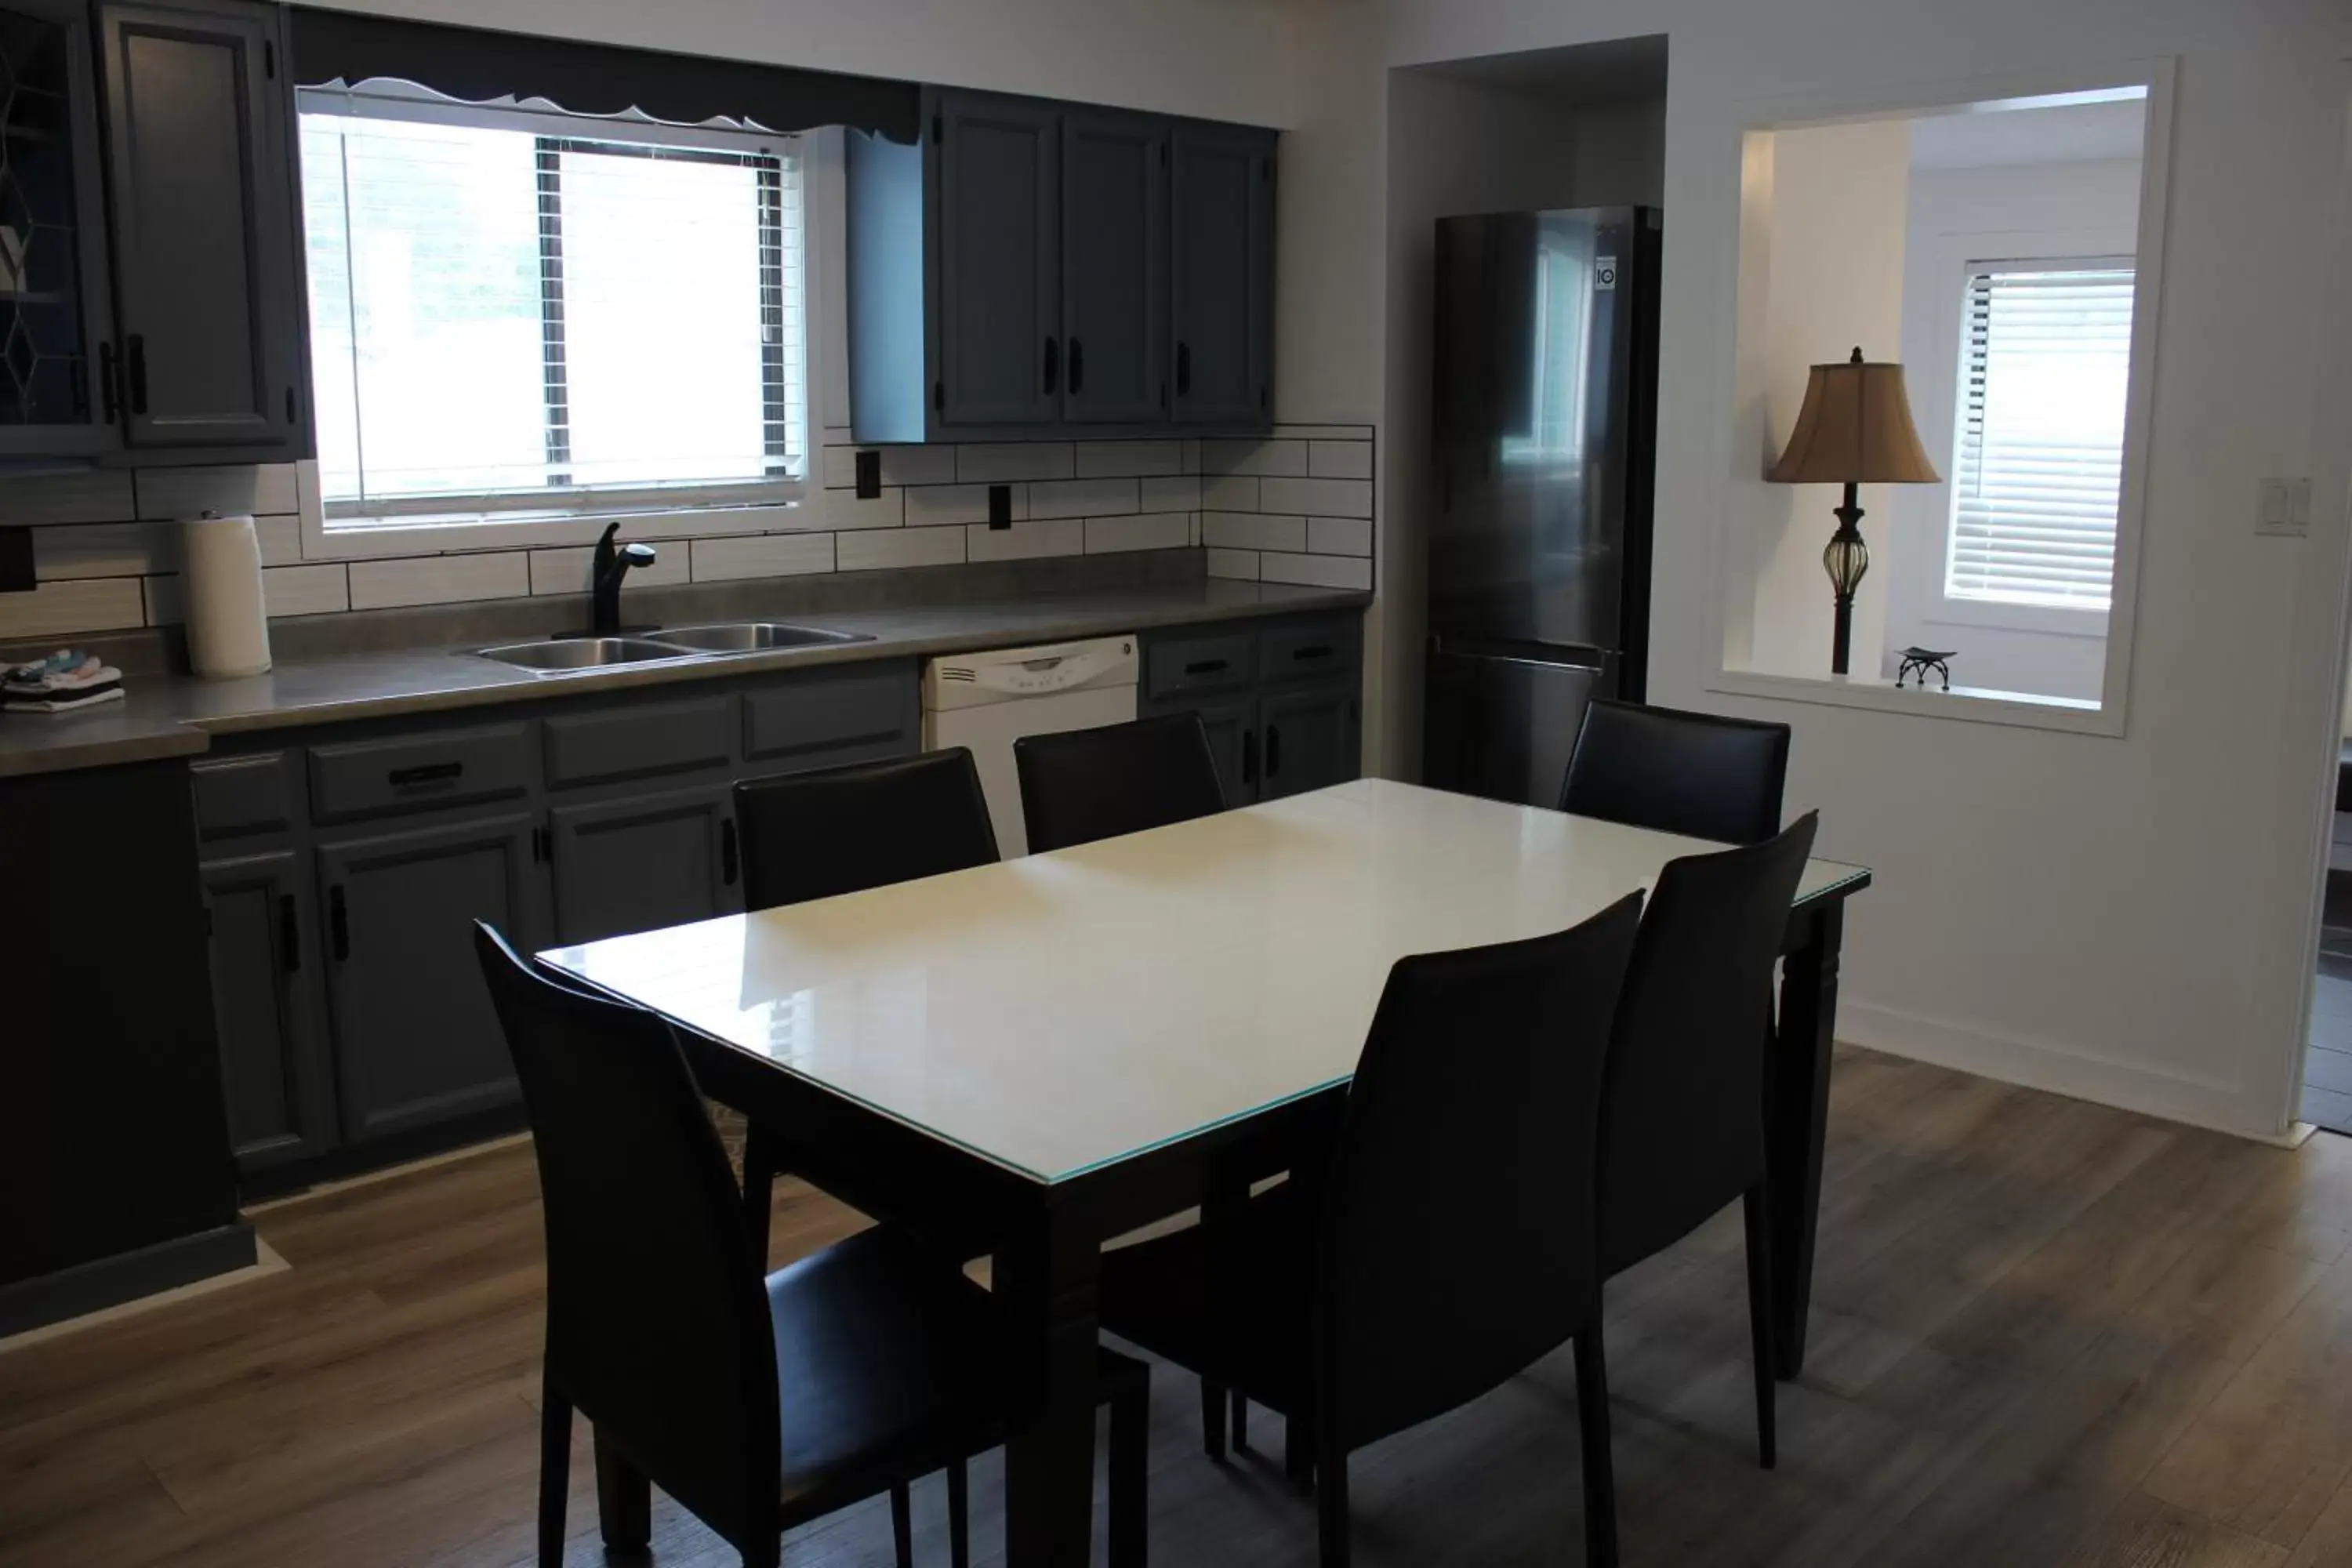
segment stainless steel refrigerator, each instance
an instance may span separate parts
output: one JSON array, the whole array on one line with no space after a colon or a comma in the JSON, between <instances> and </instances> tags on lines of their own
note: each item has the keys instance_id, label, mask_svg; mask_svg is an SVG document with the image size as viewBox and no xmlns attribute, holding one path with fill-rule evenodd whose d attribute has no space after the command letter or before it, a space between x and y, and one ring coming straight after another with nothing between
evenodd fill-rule
<instances>
[{"instance_id":1,"label":"stainless steel refrigerator","mask_svg":"<svg viewBox=\"0 0 2352 1568\"><path fill-rule=\"evenodd\" d=\"M1596 695L1640 700L1644 689L1654 443L1660 213L1649 207L1614 207L1446 218L1436 223L1434 370L1423 779L1437 787L1535 805L1554 805L1585 706Z\"/></svg>"}]
</instances>

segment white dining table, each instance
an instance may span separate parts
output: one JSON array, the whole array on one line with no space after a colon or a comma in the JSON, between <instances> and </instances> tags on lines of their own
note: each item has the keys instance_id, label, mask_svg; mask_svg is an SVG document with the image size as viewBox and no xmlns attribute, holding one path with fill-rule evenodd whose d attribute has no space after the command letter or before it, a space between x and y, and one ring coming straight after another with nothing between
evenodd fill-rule
<instances>
[{"instance_id":1,"label":"white dining table","mask_svg":"<svg viewBox=\"0 0 2352 1568\"><path fill-rule=\"evenodd\" d=\"M995 1255L994 1288L1035 1343L1042 1398L1007 1443L1007 1537L1014 1564L1075 1564L1087 1560L1092 1478L1095 1258L1104 1239L1202 1202L1211 1187L1279 1162L1328 1121L1352 1071L1391 965L1402 955L1513 940L1567 928L1654 880L1667 860L1720 846L1612 823L1369 778L1134 835L857 893L552 950L542 960L671 1019L706 1093L747 1113L784 1150L787 1167L870 1213ZM1801 1365L1843 901L1869 883L1867 869L1818 858L1809 863L1791 910L1766 1111L1774 1191L1788 1194L1774 1237L1775 1314L1784 1377Z\"/></svg>"}]
</instances>

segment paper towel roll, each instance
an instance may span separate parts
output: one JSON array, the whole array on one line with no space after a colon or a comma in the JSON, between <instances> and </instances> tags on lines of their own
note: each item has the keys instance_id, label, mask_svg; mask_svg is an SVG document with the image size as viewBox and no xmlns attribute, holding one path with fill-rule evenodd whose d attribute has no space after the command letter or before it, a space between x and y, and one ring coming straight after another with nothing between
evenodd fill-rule
<instances>
[{"instance_id":1,"label":"paper towel roll","mask_svg":"<svg viewBox=\"0 0 2352 1568\"><path fill-rule=\"evenodd\" d=\"M260 559L254 521L250 515L218 517L209 515L183 522L185 629L192 666L198 677L232 678L261 674L271 668L268 626L262 593Z\"/></svg>"}]
</instances>

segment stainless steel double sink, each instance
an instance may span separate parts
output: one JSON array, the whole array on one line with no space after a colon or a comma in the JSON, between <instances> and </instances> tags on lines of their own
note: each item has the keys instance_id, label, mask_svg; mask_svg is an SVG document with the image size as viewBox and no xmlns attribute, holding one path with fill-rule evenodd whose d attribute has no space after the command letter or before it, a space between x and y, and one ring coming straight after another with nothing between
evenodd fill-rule
<instances>
[{"instance_id":1,"label":"stainless steel double sink","mask_svg":"<svg viewBox=\"0 0 2352 1568\"><path fill-rule=\"evenodd\" d=\"M668 628L636 636L559 637L478 649L479 657L539 673L556 673L605 667L695 659L724 655L858 642L873 640L870 635L774 622L754 621L710 624Z\"/></svg>"}]
</instances>

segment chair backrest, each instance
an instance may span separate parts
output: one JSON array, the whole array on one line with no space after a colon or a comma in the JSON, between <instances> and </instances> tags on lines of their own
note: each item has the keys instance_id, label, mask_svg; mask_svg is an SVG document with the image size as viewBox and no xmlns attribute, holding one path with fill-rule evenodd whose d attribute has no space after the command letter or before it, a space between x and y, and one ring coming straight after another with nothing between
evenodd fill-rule
<instances>
[{"instance_id":1,"label":"chair backrest","mask_svg":"<svg viewBox=\"0 0 2352 1568\"><path fill-rule=\"evenodd\" d=\"M1403 958L1392 967L1353 1080L1327 1194L1318 1302L1318 1384L1336 1405L1324 1412L1349 1447L1416 1424L1495 1387L1587 1325L1600 1310L1594 1184L1598 1104L1612 1018L1638 923L1642 897L1635 892L1572 930L1524 942Z\"/></svg>"},{"instance_id":2,"label":"chair backrest","mask_svg":"<svg viewBox=\"0 0 2352 1568\"><path fill-rule=\"evenodd\" d=\"M758 910L995 862L1000 857L978 773L969 749L957 747L904 758L746 781L734 786L734 810L743 844L746 907Z\"/></svg>"},{"instance_id":3,"label":"chair backrest","mask_svg":"<svg viewBox=\"0 0 2352 1568\"><path fill-rule=\"evenodd\" d=\"M1043 852L1212 815L1224 808L1224 799L1204 725L1197 713L1186 712L1091 729L1019 737L1013 747L1030 851Z\"/></svg>"},{"instance_id":4,"label":"chair backrest","mask_svg":"<svg viewBox=\"0 0 2352 1568\"><path fill-rule=\"evenodd\" d=\"M761 1269L751 1250L728 1161L669 1026L652 1013L551 980L525 963L491 927L476 923L477 952L520 1079L541 1177L548 1268L547 1376L641 1472L732 1541L773 1535L780 1471L777 1372Z\"/></svg>"},{"instance_id":5,"label":"chair backrest","mask_svg":"<svg viewBox=\"0 0 2352 1568\"><path fill-rule=\"evenodd\" d=\"M1787 726L1598 699L1586 710L1562 786L1560 811L1726 843L1754 845L1779 832L1790 731Z\"/></svg>"},{"instance_id":6,"label":"chair backrest","mask_svg":"<svg viewBox=\"0 0 2352 1568\"><path fill-rule=\"evenodd\" d=\"M1669 1245L1749 1188L1764 1173L1763 1072L1773 1024L1772 980L1793 901L1815 834L1818 815L1811 813L1763 844L1672 860L1663 869L1644 914L1619 1008L1602 1101L1601 1185L1603 1260L1612 1274Z\"/></svg>"}]
</instances>

